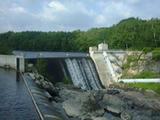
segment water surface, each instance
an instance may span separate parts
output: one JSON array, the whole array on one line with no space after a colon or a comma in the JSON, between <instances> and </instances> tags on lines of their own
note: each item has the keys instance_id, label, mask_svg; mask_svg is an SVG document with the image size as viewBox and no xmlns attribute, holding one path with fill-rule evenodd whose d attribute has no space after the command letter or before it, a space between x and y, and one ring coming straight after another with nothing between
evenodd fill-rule
<instances>
[{"instance_id":1,"label":"water surface","mask_svg":"<svg viewBox=\"0 0 160 120\"><path fill-rule=\"evenodd\" d=\"M8 71L1 69L0 70L0 120L39 120L39 118L33 103L32 102L31 98L28 92L23 80L17 80L16 77L16 72L11 70L12 71Z\"/></svg>"}]
</instances>

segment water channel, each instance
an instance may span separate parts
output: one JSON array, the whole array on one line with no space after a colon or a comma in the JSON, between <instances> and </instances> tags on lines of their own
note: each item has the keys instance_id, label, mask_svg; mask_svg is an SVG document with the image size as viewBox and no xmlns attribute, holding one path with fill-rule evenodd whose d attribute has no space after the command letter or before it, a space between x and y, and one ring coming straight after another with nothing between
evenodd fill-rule
<instances>
[{"instance_id":1,"label":"water channel","mask_svg":"<svg viewBox=\"0 0 160 120\"><path fill-rule=\"evenodd\" d=\"M17 79L16 74L16 72L12 70L5 70L0 68L0 120L39 120L38 114L33 103L25 85L23 80L21 78Z\"/></svg>"}]
</instances>

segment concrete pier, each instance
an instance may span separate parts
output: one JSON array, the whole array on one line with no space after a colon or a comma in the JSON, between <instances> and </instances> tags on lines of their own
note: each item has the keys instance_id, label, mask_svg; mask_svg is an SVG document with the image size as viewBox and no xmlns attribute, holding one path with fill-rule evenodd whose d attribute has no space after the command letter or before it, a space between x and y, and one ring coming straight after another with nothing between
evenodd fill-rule
<instances>
[{"instance_id":1,"label":"concrete pier","mask_svg":"<svg viewBox=\"0 0 160 120\"><path fill-rule=\"evenodd\" d=\"M12 55L0 55L0 66L3 67L8 66L14 69L16 69L17 66L16 61L16 56Z\"/></svg>"},{"instance_id":2,"label":"concrete pier","mask_svg":"<svg viewBox=\"0 0 160 120\"><path fill-rule=\"evenodd\" d=\"M20 72L24 72L25 68L25 62L23 61L25 61L23 57L22 56L8 55L0 55L0 67L9 68L16 70Z\"/></svg>"}]
</instances>

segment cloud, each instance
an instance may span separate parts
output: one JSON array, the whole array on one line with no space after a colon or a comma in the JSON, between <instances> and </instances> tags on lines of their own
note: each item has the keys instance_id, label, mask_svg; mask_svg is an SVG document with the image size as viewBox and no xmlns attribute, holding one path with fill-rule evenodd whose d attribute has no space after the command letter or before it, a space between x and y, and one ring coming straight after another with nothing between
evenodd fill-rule
<instances>
[{"instance_id":1,"label":"cloud","mask_svg":"<svg viewBox=\"0 0 160 120\"><path fill-rule=\"evenodd\" d=\"M19 6L14 6L16 7L9 8L10 11L14 13L25 13L26 11L23 7Z\"/></svg>"},{"instance_id":2,"label":"cloud","mask_svg":"<svg viewBox=\"0 0 160 120\"><path fill-rule=\"evenodd\" d=\"M131 4L137 4L141 1L139 0L125 0L125 2L127 2Z\"/></svg>"},{"instance_id":3,"label":"cloud","mask_svg":"<svg viewBox=\"0 0 160 120\"><path fill-rule=\"evenodd\" d=\"M53 1L49 3L48 6L52 8L56 11L66 11L67 10L65 6L61 3L58 1Z\"/></svg>"},{"instance_id":4,"label":"cloud","mask_svg":"<svg viewBox=\"0 0 160 120\"><path fill-rule=\"evenodd\" d=\"M4 32L9 30L18 31L32 30L45 31L55 31L59 30L68 31L77 29L86 30L93 27L106 27L111 26L116 23L123 19L130 17L139 17L145 19L149 19L153 17L160 17L159 7L160 1L158 0L150 1L152 0L86 0L79 0L81 1L75 0L22 0L24 1L18 0L6 0L0 3L0 32Z\"/></svg>"}]
</instances>

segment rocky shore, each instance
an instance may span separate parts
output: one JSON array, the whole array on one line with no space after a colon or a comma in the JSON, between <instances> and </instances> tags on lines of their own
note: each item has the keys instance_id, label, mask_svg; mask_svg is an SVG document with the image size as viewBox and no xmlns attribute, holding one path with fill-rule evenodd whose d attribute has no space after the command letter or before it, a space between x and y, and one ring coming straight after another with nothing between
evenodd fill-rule
<instances>
[{"instance_id":1,"label":"rocky shore","mask_svg":"<svg viewBox=\"0 0 160 120\"><path fill-rule=\"evenodd\" d=\"M156 93L149 91L147 91L143 93L136 90L129 90L123 89L111 88L100 90L89 90L91 91L86 90L82 90L73 86L74 85L65 85L61 83L56 83L58 84L54 85L49 81L47 80L42 76L38 74L34 74L30 73L29 75L34 79L35 83L41 88L45 89L51 96L49 97L49 101L58 106L63 110L65 115L67 116L68 120L159 120L160 118L160 98Z\"/></svg>"}]
</instances>

